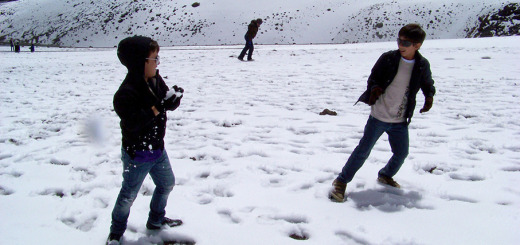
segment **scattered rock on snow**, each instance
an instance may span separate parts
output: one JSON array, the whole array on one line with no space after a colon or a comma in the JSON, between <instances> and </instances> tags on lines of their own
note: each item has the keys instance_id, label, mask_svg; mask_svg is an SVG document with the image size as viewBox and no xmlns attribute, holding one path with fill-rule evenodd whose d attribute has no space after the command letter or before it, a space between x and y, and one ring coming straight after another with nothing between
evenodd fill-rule
<instances>
[{"instance_id":1,"label":"scattered rock on snow","mask_svg":"<svg viewBox=\"0 0 520 245\"><path fill-rule=\"evenodd\" d=\"M291 234L290 233L289 237L296 240L308 240L309 238L309 237L306 233L302 232L296 232Z\"/></svg>"},{"instance_id":2,"label":"scattered rock on snow","mask_svg":"<svg viewBox=\"0 0 520 245\"><path fill-rule=\"evenodd\" d=\"M319 114L322 115L326 115L337 116L337 112L329 110L330 109L325 109Z\"/></svg>"}]
</instances>

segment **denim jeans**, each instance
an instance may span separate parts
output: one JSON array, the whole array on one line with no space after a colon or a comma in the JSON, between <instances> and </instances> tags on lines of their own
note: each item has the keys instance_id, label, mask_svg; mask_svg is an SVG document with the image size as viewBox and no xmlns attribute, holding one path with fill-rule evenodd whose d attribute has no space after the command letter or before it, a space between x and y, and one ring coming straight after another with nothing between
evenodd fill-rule
<instances>
[{"instance_id":1,"label":"denim jeans","mask_svg":"<svg viewBox=\"0 0 520 245\"><path fill-rule=\"evenodd\" d=\"M252 39L250 40L247 39L247 37L245 37L246 42L245 46L242 51L240 55L239 54L239 58L243 59L247 51L249 50L248 55L248 59L252 59L253 51L254 51L254 47Z\"/></svg>"},{"instance_id":2,"label":"denim jeans","mask_svg":"<svg viewBox=\"0 0 520 245\"><path fill-rule=\"evenodd\" d=\"M343 183L347 183L351 181L356 173L364 163L380 136L385 132L387 133L393 155L388 162L385 167L380 170L379 174L384 176L393 177L399 170L408 154L409 148L409 142L408 125L406 122L400 123L385 123L371 116L370 116L365 127L363 136L358 145L352 153L342 170L337 179Z\"/></svg>"},{"instance_id":3,"label":"denim jeans","mask_svg":"<svg viewBox=\"0 0 520 245\"><path fill-rule=\"evenodd\" d=\"M123 175L123 180L121 189L112 213L112 223L110 231L113 233L122 235L126 229L129 215L131 207L146 176L150 174L155 185L156 186L151 199L148 222L159 227L164 219L166 206L168 197L175 184L175 178L165 149L161 156L157 160L149 162L139 162L132 160L130 156L122 149Z\"/></svg>"}]
</instances>

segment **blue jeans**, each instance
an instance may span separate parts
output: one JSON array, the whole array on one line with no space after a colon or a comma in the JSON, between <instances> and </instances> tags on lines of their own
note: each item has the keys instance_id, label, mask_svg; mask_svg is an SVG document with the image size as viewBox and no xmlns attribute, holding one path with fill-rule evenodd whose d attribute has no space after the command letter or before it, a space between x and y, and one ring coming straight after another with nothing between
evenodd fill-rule
<instances>
[{"instance_id":1,"label":"blue jeans","mask_svg":"<svg viewBox=\"0 0 520 245\"><path fill-rule=\"evenodd\" d=\"M252 59L253 51L254 51L254 47L252 39L250 40L247 39L247 37L245 37L246 42L245 46L242 51L240 55L239 56L240 59L243 59L247 51L249 50L248 55L248 60Z\"/></svg>"},{"instance_id":2,"label":"blue jeans","mask_svg":"<svg viewBox=\"0 0 520 245\"><path fill-rule=\"evenodd\" d=\"M409 152L409 142L408 125L406 122L400 123L385 123L371 116L370 115L364 130L364 134L359 143L349 158L342 170L337 179L338 180L344 183L349 183L368 157L375 144L381 135L385 132L387 133L393 155L388 162L385 167L380 170L379 174L384 176L393 177L398 172Z\"/></svg>"},{"instance_id":3,"label":"blue jeans","mask_svg":"<svg viewBox=\"0 0 520 245\"><path fill-rule=\"evenodd\" d=\"M166 206L168 197L175 184L175 178L165 149L161 156L157 160L149 162L139 162L132 160L130 156L122 149L123 175L123 180L121 189L112 213L112 224L110 229L111 233L122 235L126 229L127 225L130 209L147 174L149 173L156 187L152 196L149 215L148 222L159 227L164 219Z\"/></svg>"}]
</instances>

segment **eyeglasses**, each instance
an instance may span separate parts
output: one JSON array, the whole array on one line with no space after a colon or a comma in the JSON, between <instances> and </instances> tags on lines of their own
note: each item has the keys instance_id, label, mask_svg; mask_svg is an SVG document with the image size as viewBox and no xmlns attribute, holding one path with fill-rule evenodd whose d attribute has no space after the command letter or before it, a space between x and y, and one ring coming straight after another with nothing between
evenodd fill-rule
<instances>
[{"instance_id":1,"label":"eyeglasses","mask_svg":"<svg viewBox=\"0 0 520 245\"><path fill-rule=\"evenodd\" d=\"M410 41L399 39L401 38L397 38L397 42L399 46L400 45L404 47L408 47L413 46L411 45L416 43Z\"/></svg>"},{"instance_id":2,"label":"eyeglasses","mask_svg":"<svg viewBox=\"0 0 520 245\"><path fill-rule=\"evenodd\" d=\"M158 65L160 64L160 58L158 55L155 59L151 58L146 58L146 60L154 60L157 66Z\"/></svg>"}]
</instances>

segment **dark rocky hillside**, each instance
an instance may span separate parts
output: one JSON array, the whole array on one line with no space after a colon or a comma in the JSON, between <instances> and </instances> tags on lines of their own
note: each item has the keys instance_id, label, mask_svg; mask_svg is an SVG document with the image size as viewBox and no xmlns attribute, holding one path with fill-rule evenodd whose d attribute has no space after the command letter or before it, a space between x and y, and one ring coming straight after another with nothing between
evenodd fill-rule
<instances>
[{"instance_id":1,"label":"dark rocky hillside","mask_svg":"<svg viewBox=\"0 0 520 245\"><path fill-rule=\"evenodd\" d=\"M505 36L520 35L520 4L516 3L511 3L496 11L479 17L477 26L476 26L469 31L466 37L482 37Z\"/></svg>"}]
</instances>

